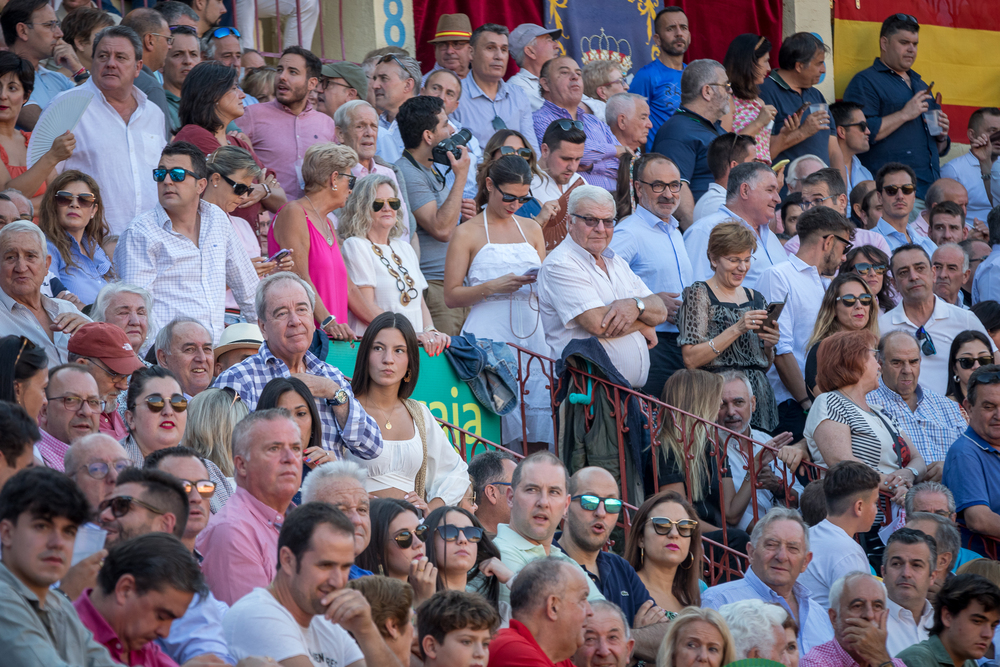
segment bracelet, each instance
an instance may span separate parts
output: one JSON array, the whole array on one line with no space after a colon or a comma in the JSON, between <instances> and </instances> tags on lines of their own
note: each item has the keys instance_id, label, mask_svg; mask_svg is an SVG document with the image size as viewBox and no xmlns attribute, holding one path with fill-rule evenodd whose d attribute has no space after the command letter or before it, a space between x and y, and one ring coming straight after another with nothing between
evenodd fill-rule
<instances>
[{"instance_id":1,"label":"bracelet","mask_svg":"<svg viewBox=\"0 0 1000 667\"><path fill-rule=\"evenodd\" d=\"M73 73L73 78L79 77L87 71L85 67L81 67L77 72Z\"/></svg>"},{"instance_id":2,"label":"bracelet","mask_svg":"<svg viewBox=\"0 0 1000 667\"><path fill-rule=\"evenodd\" d=\"M708 343L710 347L715 354L717 356L721 354L721 352L715 347L714 342L714 338L708 341Z\"/></svg>"},{"instance_id":3,"label":"bracelet","mask_svg":"<svg viewBox=\"0 0 1000 667\"><path fill-rule=\"evenodd\" d=\"M268 185L264 182L261 183L261 184L266 194L265 193L265 198L270 196L271 194L271 190Z\"/></svg>"}]
</instances>

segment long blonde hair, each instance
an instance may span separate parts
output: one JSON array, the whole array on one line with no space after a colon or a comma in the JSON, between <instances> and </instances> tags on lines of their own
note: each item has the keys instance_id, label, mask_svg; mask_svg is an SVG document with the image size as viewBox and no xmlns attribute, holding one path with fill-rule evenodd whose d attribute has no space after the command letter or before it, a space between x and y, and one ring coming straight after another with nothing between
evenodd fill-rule
<instances>
[{"instance_id":1,"label":"long blonde hair","mask_svg":"<svg viewBox=\"0 0 1000 667\"><path fill-rule=\"evenodd\" d=\"M393 192L393 197L400 198L399 191L395 182L388 176L377 174L371 174L358 180L351 192L339 216L337 232L342 242L351 237L365 238L370 230L372 225L374 212L373 203L377 196L377 190L382 185L391 185ZM398 238L405 232L402 206L396 212L396 223L389 232L389 239Z\"/></svg>"},{"instance_id":2,"label":"long blonde hair","mask_svg":"<svg viewBox=\"0 0 1000 667\"><path fill-rule=\"evenodd\" d=\"M232 434L237 423L247 416L249 410L241 400L236 400L233 394L226 390L215 388L208 388L197 395L189 402L187 423L181 444L194 450L201 456L215 463L226 477L234 477L234 466L232 456Z\"/></svg>"},{"instance_id":3,"label":"long blonde hair","mask_svg":"<svg viewBox=\"0 0 1000 667\"><path fill-rule=\"evenodd\" d=\"M862 277L855 273L842 272L832 280L824 295L812 334L806 346L807 351L832 334L845 330L836 317L836 310L839 291L843 285L853 282L862 286L865 294L871 295L870 289ZM869 309L869 317L865 327L869 331L879 340L878 317L879 308L874 298Z\"/></svg>"},{"instance_id":4,"label":"long blonde hair","mask_svg":"<svg viewBox=\"0 0 1000 667\"><path fill-rule=\"evenodd\" d=\"M736 660L735 644L731 633L721 614L714 609L689 606L685 608L672 620L657 652L656 667L675 667L674 662L677 651L677 643L680 638L681 633L687 625L697 621L703 621L712 625L718 630L723 640L722 654L720 665L727 665Z\"/></svg>"},{"instance_id":5,"label":"long blonde hair","mask_svg":"<svg viewBox=\"0 0 1000 667\"><path fill-rule=\"evenodd\" d=\"M682 467L688 466L690 471L690 496L695 503L703 498L706 490L703 486L709 481L707 456L708 430L702 422L691 423L689 418L667 414L658 436L662 447L669 448L675 459ZM681 369L673 374L665 384L662 395L663 402L700 418L711 424L716 420L721 402L724 381L721 375L702 370ZM689 453L684 452L683 441L686 432L691 436Z\"/></svg>"}]
</instances>

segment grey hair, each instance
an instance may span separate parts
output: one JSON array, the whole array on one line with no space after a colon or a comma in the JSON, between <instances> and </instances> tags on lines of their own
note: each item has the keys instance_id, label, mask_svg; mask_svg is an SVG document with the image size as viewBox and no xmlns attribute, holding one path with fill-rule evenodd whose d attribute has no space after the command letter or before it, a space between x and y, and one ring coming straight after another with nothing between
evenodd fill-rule
<instances>
[{"instance_id":1,"label":"grey hair","mask_svg":"<svg viewBox=\"0 0 1000 667\"><path fill-rule=\"evenodd\" d=\"M699 97L704 86L715 83L716 70L725 70L724 66L717 61L710 59L700 59L692 62L685 68L681 78L681 103L686 105Z\"/></svg>"},{"instance_id":2,"label":"grey hair","mask_svg":"<svg viewBox=\"0 0 1000 667\"><path fill-rule=\"evenodd\" d=\"M597 98L597 88L606 85L612 72L616 71L621 71L621 67L615 63L609 60L598 59L590 62L583 66L582 71L582 77L584 89L584 94L593 98Z\"/></svg>"},{"instance_id":3,"label":"grey hair","mask_svg":"<svg viewBox=\"0 0 1000 667\"><path fill-rule=\"evenodd\" d=\"M953 566L956 562L957 557L961 544L961 538L957 527L950 519L930 512L906 512L907 522L920 520L933 521L936 525L936 530L933 536L937 544L939 553L951 553Z\"/></svg>"},{"instance_id":4,"label":"grey hair","mask_svg":"<svg viewBox=\"0 0 1000 667\"><path fill-rule=\"evenodd\" d=\"M305 154L302 166L302 178L308 191L316 189L326 189L330 187L330 178L334 172L346 175L350 175L351 168L358 163L358 156L354 149L344 145L328 142L314 144L308 148Z\"/></svg>"},{"instance_id":5,"label":"grey hair","mask_svg":"<svg viewBox=\"0 0 1000 667\"><path fill-rule=\"evenodd\" d=\"M307 503L321 500L319 496L321 489L331 482L344 478L352 479L364 486L367 480L367 470L355 462L347 459L342 459L323 464L312 470L302 483L301 492L302 502Z\"/></svg>"},{"instance_id":6,"label":"grey hair","mask_svg":"<svg viewBox=\"0 0 1000 667\"><path fill-rule=\"evenodd\" d=\"M630 625L622 609L618 605L606 600L596 600L590 603L595 616L598 611L604 611L617 617L621 622L624 629L625 637L626 641L630 640L632 636Z\"/></svg>"},{"instance_id":7,"label":"grey hair","mask_svg":"<svg viewBox=\"0 0 1000 667\"><path fill-rule=\"evenodd\" d=\"M366 107L378 114L374 107L365 100L355 99L357 100L351 100L341 105L334 113L334 119L335 125L338 130L347 130L354 121L355 115L355 110L362 107Z\"/></svg>"},{"instance_id":8,"label":"grey hair","mask_svg":"<svg viewBox=\"0 0 1000 667\"><path fill-rule=\"evenodd\" d=\"M264 277L258 284L255 296L255 311L257 316L258 322L262 324L267 318L267 305L266 300L268 290L276 283L286 281L296 282L305 290L311 309L315 309L316 294L311 285L295 273L288 271L283 271Z\"/></svg>"},{"instance_id":9,"label":"grey hair","mask_svg":"<svg viewBox=\"0 0 1000 667\"><path fill-rule=\"evenodd\" d=\"M968 271L970 266L970 258L968 252L958 244L953 242L952 242L939 245L932 255L932 263L933 261L933 256L943 249L956 249L961 252L963 257L962 268L963 272Z\"/></svg>"},{"instance_id":10,"label":"grey hair","mask_svg":"<svg viewBox=\"0 0 1000 667\"><path fill-rule=\"evenodd\" d=\"M926 481L915 485L909 489L905 497L904 504L905 511L908 516L914 512L913 504L916 496L921 493L928 492L939 493L945 496L950 514L956 513L956 505L952 491L946 486L940 482Z\"/></svg>"},{"instance_id":11,"label":"grey hair","mask_svg":"<svg viewBox=\"0 0 1000 667\"><path fill-rule=\"evenodd\" d=\"M120 25L114 25L101 30L93 37L92 54L92 58L96 59L96 54L101 41L106 38L123 38L129 41L133 47L136 62L141 62L143 53L142 44L141 40L135 30L126 26Z\"/></svg>"},{"instance_id":12,"label":"grey hair","mask_svg":"<svg viewBox=\"0 0 1000 667\"><path fill-rule=\"evenodd\" d=\"M537 559L529 563L518 573L511 586L510 601L513 619L523 619L543 604L550 595L562 595L566 587L566 568L573 567L567 560L550 556Z\"/></svg>"},{"instance_id":13,"label":"grey hair","mask_svg":"<svg viewBox=\"0 0 1000 667\"><path fill-rule=\"evenodd\" d=\"M883 582L868 572L857 571L853 571L837 579L830 587L828 597L828 608L835 611L840 615L840 602L845 586L856 579L864 577L869 577L879 585L882 591L883 600L887 599L887 590Z\"/></svg>"},{"instance_id":14,"label":"grey hair","mask_svg":"<svg viewBox=\"0 0 1000 667\"><path fill-rule=\"evenodd\" d=\"M828 165L820 158L813 154L806 154L794 159L788 166L786 172L786 183L791 186L797 187L806 176L798 176L798 167L805 162L812 160L818 162L825 169Z\"/></svg>"},{"instance_id":15,"label":"grey hair","mask_svg":"<svg viewBox=\"0 0 1000 667\"><path fill-rule=\"evenodd\" d=\"M779 521L791 521L799 524L803 531L804 535L804 543L805 551L809 552L809 528L798 511L784 507L778 506L771 508L755 525L751 534L751 543L755 549L757 549L761 538L767 529L773 524Z\"/></svg>"},{"instance_id":16,"label":"grey hair","mask_svg":"<svg viewBox=\"0 0 1000 667\"><path fill-rule=\"evenodd\" d=\"M234 458L238 456L246 460L249 456L249 450L252 444L251 435L254 428L259 422L271 422L284 419L294 424L290 412L283 408L271 408L252 412L246 417L237 423L232 433L232 454Z\"/></svg>"},{"instance_id":17,"label":"grey hair","mask_svg":"<svg viewBox=\"0 0 1000 667\"><path fill-rule=\"evenodd\" d=\"M419 61L408 55L402 54L390 54L395 57L390 61L400 68L403 73L402 80L410 79L414 79L414 94L418 94L422 80L422 74Z\"/></svg>"},{"instance_id":18,"label":"grey hair","mask_svg":"<svg viewBox=\"0 0 1000 667\"><path fill-rule=\"evenodd\" d=\"M605 114L605 121L609 126L614 127L620 115L634 113L639 100L645 101L645 97L633 93L623 92L611 96L606 103Z\"/></svg>"},{"instance_id":19,"label":"grey hair","mask_svg":"<svg viewBox=\"0 0 1000 667\"><path fill-rule=\"evenodd\" d=\"M4 226L0 231L0 247L3 247L6 238L14 234L21 233L28 233L36 237L41 248L41 256L43 260L47 255L47 240L45 235L39 226L29 221L17 220Z\"/></svg>"},{"instance_id":20,"label":"grey hair","mask_svg":"<svg viewBox=\"0 0 1000 667\"><path fill-rule=\"evenodd\" d=\"M170 0L167 2L159 2L152 8L162 14L167 21L169 25L177 25L177 20L184 16L198 23L200 17L192 8L185 4L176 0Z\"/></svg>"},{"instance_id":21,"label":"grey hair","mask_svg":"<svg viewBox=\"0 0 1000 667\"><path fill-rule=\"evenodd\" d=\"M250 177L254 179L262 170L257 164L250 153L246 150L237 146L226 145L218 148L208 156L206 162L209 174L219 174L223 176L230 176L239 170L246 170Z\"/></svg>"},{"instance_id":22,"label":"grey hair","mask_svg":"<svg viewBox=\"0 0 1000 667\"><path fill-rule=\"evenodd\" d=\"M568 204L568 215L574 215L584 203L590 203L610 209L613 216L616 210L616 206L614 198L609 191L601 187L590 185L582 185L575 188L569 197Z\"/></svg>"},{"instance_id":23,"label":"grey hair","mask_svg":"<svg viewBox=\"0 0 1000 667\"><path fill-rule=\"evenodd\" d=\"M337 233L342 240L354 237L365 238L371 227L374 215L373 203L377 196L377 189L383 185L391 185L394 198L400 198L400 193L394 180L387 176L379 174L370 174L357 181L339 216ZM404 233L403 210L401 205L399 210L395 211L396 222L389 232L389 239L400 237Z\"/></svg>"},{"instance_id":24,"label":"grey hair","mask_svg":"<svg viewBox=\"0 0 1000 667\"><path fill-rule=\"evenodd\" d=\"M740 189L743 184L748 184L754 189L767 174L774 175L769 165L754 161L746 163L737 165L731 169L727 186L726 202L731 202L739 198Z\"/></svg>"},{"instance_id":25,"label":"grey hair","mask_svg":"<svg viewBox=\"0 0 1000 667\"><path fill-rule=\"evenodd\" d=\"M753 388L745 372L741 370L726 370L720 374L724 382L724 385L731 382L740 381L746 386L750 397L754 396Z\"/></svg>"},{"instance_id":26,"label":"grey hair","mask_svg":"<svg viewBox=\"0 0 1000 667\"><path fill-rule=\"evenodd\" d=\"M9 188L2 191L0 194L6 195L13 201L15 196L27 203L29 214L29 216L34 217L35 209L31 199L27 197L21 192L13 188Z\"/></svg>"},{"instance_id":27,"label":"grey hair","mask_svg":"<svg viewBox=\"0 0 1000 667\"><path fill-rule=\"evenodd\" d=\"M784 609L776 605L767 603L759 599L754 598L723 605L718 610L725 620L733 637L737 660L746 659L749 652L755 648L766 658L772 654L774 646L774 627L782 629L787 615Z\"/></svg>"},{"instance_id":28,"label":"grey hair","mask_svg":"<svg viewBox=\"0 0 1000 667\"><path fill-rule=\"evenodd\" d=\"M120 281L106 283L100 290L90 311L90 316L94 322L107 322L106 313L112 300L119 294L125 293L134 294L141 298L146 309L147 325L147 332L156 330L153 314L153 300L151 294L146 290L140 287Z\"/></svg>"},{"instance_id":29,"label":"grey hair","mask_svg":"<svg viewBox=\"0 0 1000 667\"><path fill-rule=\"evenodd\" d=\"M194 323L201 327L211 335L211 332L197 319L187 316L179 316L172 320L157 332L155 339L154 348L157 352L162 351L166 355L169 351L173 336L175 327L184 323Z\"/></svg>"},{"instance_id":30,"label":"grey hair","mask_svg":"<svg viewBox=\"0 0 1000 667\"><path fill-rule=\"evenodd\" d=\"M187 424L180 444L191 448L201 456L215 463L226 477L234 477L234 468L232 458L232 438L235 426L249 414L248 408L243 401L235 401L233 396L219 388L208 388L198 394L189 402Z\"/></svg>"}]
</instances>

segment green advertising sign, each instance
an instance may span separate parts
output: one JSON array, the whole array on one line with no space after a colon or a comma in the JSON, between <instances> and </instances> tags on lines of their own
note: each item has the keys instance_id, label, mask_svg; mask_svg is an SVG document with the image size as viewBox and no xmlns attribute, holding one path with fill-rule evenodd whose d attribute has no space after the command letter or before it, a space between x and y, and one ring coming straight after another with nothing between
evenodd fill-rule
<instances>
[{"instance_id":1,"label":"green advertising sign","mask_svg":"<svg viewBox=\"0 0 1000 667\"><path fill-rule=\"evenodd\" d=\"M411 398L425 404L436 418L449 422L477 436L495 443L501 442L501 418L481 405L465 382L460 380L444 354L430 358L421 347L420 352L420 371L417 384ZM326 361L337 368L348 377L353 375L358 347L356 343L331 340ZM470 459L474 452L470 449L467 455Z\"/></svg>"}]
</instances>

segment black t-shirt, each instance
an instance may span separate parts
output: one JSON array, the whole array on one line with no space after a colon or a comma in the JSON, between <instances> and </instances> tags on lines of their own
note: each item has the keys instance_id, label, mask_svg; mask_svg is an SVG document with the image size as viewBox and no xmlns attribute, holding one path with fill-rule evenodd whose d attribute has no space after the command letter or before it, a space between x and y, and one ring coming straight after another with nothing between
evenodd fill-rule
<instances>
[{"instance_id":1,"label":"black t-shirt","mask_svg":"<svg viewBox=\"0 0 1000 667\"><path fill-rule=\"evenodd\" d=\"M699 517L704 521L719 527L723 525L721 506L720 479L718 464L716 456L708 451L710 445L706 445L706 452L708 480L702 480L702 487L703 496L701 500L696 500L692 503ZM662 446L659 470L659 481L661 486L678 483L686 484L685 471L669 447ZM731 472L726 465L722 471L722 478L732 478Z\"/></svg>"}]
</instances>

